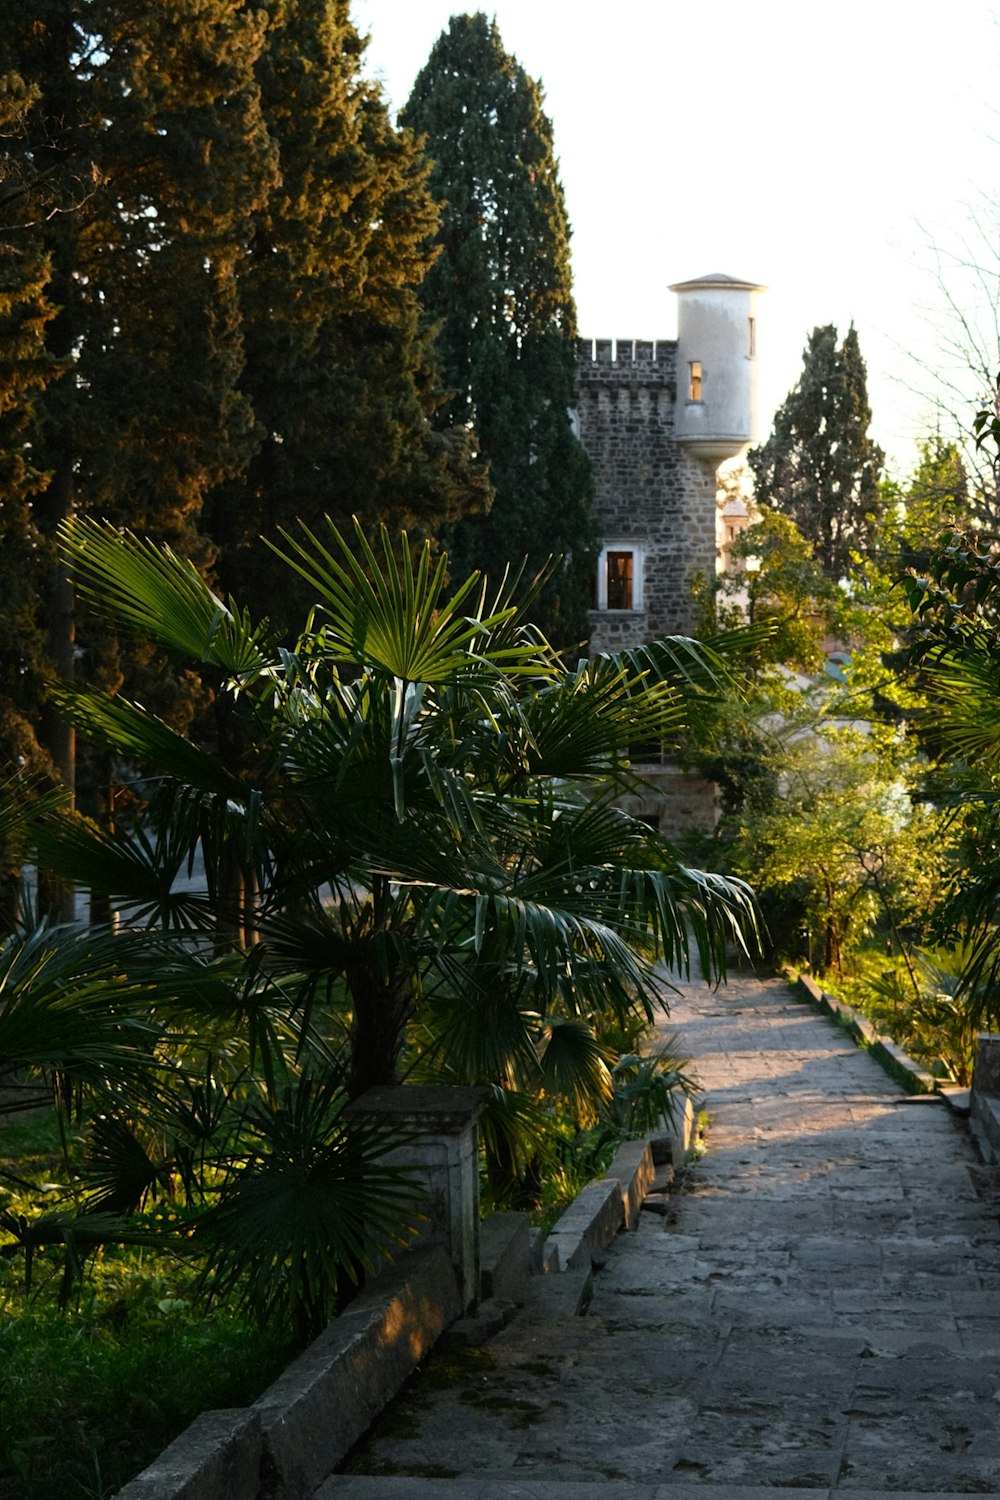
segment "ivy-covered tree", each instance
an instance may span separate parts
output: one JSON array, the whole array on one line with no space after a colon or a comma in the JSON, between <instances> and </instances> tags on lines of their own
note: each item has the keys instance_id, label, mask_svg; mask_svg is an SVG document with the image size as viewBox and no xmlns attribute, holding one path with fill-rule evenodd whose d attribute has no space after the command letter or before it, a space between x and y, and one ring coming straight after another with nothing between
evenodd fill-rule
<instances>
[{"instance_id":1,"label":"ivy-covered tree","mask_svg":"<svg viewBox=\"0 0 1000 1500\"><path fill-rule=\"evenodd\" d=\"M445 378L453 393L440 418L446 429L475 432L496 493L488 514L468 514L450 531L449 548L459 575L476 565L494 572L504 564L540 566L551 552L565 559L537 605L540 622L561 645L584 639L596 543L589 464L570 424L576 363L576 318L569 259L570 230L542 90L505 49L495 23L480 13L453 17L416 80L400 122L426 136L426 150L433 163L431 186L442 207L438 257L424 282L423 299L429 320L440 324L439 349Z\"/></svg>"},{"instance_id":2,"label":"ivy-covered tree","mask_svg":"<svg viewBox=\"0 0 1000 1500\"><path fill-rule=\"evenodd\" d=\"M866 371L853 324L838 348L837 328L827 325L813 329L805 350L802 376L776 414L771 437L748 455L758 502L791 517L803 535L815 544L817 559L830 577L840 578L848 572L852 552L870 552L877 543L886 501L878 483L885 454L868 434L872 414L867 395Z\"/></svg>"}]
</instances>

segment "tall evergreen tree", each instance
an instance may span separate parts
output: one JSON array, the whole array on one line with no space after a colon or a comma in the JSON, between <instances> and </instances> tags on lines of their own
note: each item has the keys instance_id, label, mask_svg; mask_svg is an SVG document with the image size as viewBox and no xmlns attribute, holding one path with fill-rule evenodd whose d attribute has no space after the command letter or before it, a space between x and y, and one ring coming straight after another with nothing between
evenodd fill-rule
<instances>
[{"instance_id":1,"label":"tall evergreen tree","mask_svg":"<svg viewBox=\"0 0 1000 1500\"><path fill-rule=\"evenodd\" d=\"M17 455L32 488L30 519L36 535L28 549L5 549L2 566L36 599L34 636L19 622L26 641L45 639L36 661L39 677L143 684L144 695L183 719L193 711L193 686L161 671L149 675L141 648L122 662L114 635L93 625L79 631L70 584L51 547L56 529L72 512L93 511L167 541L203 564L212 552L198 528L206 488L245 467L256 441L252 412L237 386L243 363L232 276L252 211L274 178L273 154L260 113L254 67L264 34L258 21L228 0L141 0L127 8L112 0L42 0L9 16L0 41L0 69L11 85L0 194L0 276L14 278L30 264L44 275L45 312L32 348L10 346L9 382L24 392L0 437L0 464ZM79 783L73 729L43 701L36 709L39 737L53 768L72 796ZM111 762L97 758L82 779L88 811L100 811ZM39 904L63 918L73 914L70 892L42 887ZM5 531L15 520L10 491L4 505Z\"/></svg>"},{"instance_id":2,"label":"tall evergreen tree","mask_svg":"<svg viewBox=\"0 0 1000 1500\"><path fill-rule=\"evenodd\" d=\"M0 764L25 766L34 771L51 769L37 737L46 666L45 635L38 600L39 572L37 561L43 549L32 504L46 487L49 476L39 467L32 443L39 405L46 387L59 372L46 350L46 330L55 310L45 294L50 277L50 263L35 235L26 228L20 240L3 240L0 255L0 576L4 604L0 614ZM32 98L17 75L0 77L0 132L5 158L20 137ZM29 183L11 170L3 174L2 200L12 206L26 191Z\"/></svg>"},{"instance_id":3,"label":"tall evergreen tree","mask_svg":"<svg viewBox=\"0 0 1000 1500\"><path fill-rule=\"evenodd\" d=\"M9 479L1 520L7 536L24 536L27 562L12 544L3 551L9 638L43 642L37 674L142 684L142 696L178 723L189 719L201 697L192 684L151 668L140 645L121 660L115 638L89 623L79 639L65 570L49 567L49 537L73 511L99 514L170 545L229 586L258 531L331 510L431 531L485 480L470 457L468 433L437 434L430 419L440 388L415 289L429 263L436 212L426 185L427 165L412 139L392 129L378 90L359 78L363 47L340 0L41 0L12 10L0 32L5 115L0 118L0 317L7 335L0 372L0 471ZM72 730L55 719L40 732L66 785L76 777ZM273 567L256 564L258 605L283 616L284 594L272 589ZM13 617L20 588L29 618Z\"/></svg>"},{"instance_id":4,"label":"tall evergreen tree","mask_svg":"<svg viewBox=\"0 0 1000 1500\"><path fill-rule=\"evenodd\" d=\"M841 577L848 571L852 550L869 551L876 545L886 501L878 482L885 454L867 433L872 419L866 384L866 371L853 324L838 349L836 327L828 325L813 329L805 350L802 376L777 413L769 440L748 455L758 501L793 518L803 535L815 544L815 556L830 577Z\"/></svg>"},{"instance_id":5,"label":"tall evergreen tree","mask_svg":"<svg viewBox=\"0 0 1000 1500\"><path fill-rule=\"evenodd\" d=\"M541 623L566 646L584 638L597 538L589 504L592 491L588 461L569 424L576 365L576 317L571 284L568 219L541 88L504 48L495 23L478 13L453 17L418 76L400 121L423 135L433 165L431 185L442 206L438 256L423 286L427 316L440 324L440 349L445 379L454 392L441 417L451 429L474 430L489 465L496 496L488 514L467 514L451 533L450 548L459 575L476 565L495 573L506 563L540 565L551 552L566 558L540 602Z\"/></svg>"},{"instance_id":6,"label":"tall evergreen tree","mask_svg":"<svg viewBox=\"0 0 1000 1500\"><path fill-rule=\"evenodd\" d=\"M432 533L486 484L465 432L436 433L430 417L441 396L429 331L422 327L417 288L430 263L437 213L427 186L428 166L410 136L393 129L379 90L359 73L364 45L350 19L347 0L270 0L257 11L268 23L257 74L262 107L278 162L278 183L254 216L252 233L237 275L245 355L243 386L258 420L259 445L245 475L212 495L206 521L221 549L218 572L226 588L249 594L282 622L300 619L302 602L286 577L277 588L272 556L257 538L298 516L314 526L326 512L342 523L353 515L408 529L415 540Z\"/></svg>"}]
</instances>

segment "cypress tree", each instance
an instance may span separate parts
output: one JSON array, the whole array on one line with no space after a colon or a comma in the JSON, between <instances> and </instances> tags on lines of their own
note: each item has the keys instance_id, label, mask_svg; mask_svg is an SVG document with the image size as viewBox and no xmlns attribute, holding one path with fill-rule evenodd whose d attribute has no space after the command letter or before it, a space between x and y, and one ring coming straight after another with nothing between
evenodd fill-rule
<instances>
[{"instance_id":1,"label":"cypress tree","mask_svg":"<svg viewBox=\"0 0 1000 1500\"><path fill-rule=\"evenodd\" d=\"M867 433L872 419L866 384L866 371L853 324L838 349L836 327L828 325L813 329L804 352L802 376L776 414L772 434L764 444L748 454L757 501L793 518L803 535L815 544L815 556L829 576L839 578L848 572L852 551L869 552L877 542L886 502L878 482L885 454Z\"/></svg>"},{"instance_id":2,"label":"cypress tree","mask_svg":"<svg viewBox=\"0 0 1000 1500\"><path fill-rule=\"evenodd\" d=\"M571 284L568 219L541 88L504 48L495 23L479 13L454 17L435 45L399 119L424 137L433 166L430 185L442 206L438 256L424 283L423 300L429 320L440 324L439 347L444 376L453 393L441 413L442 424L453 430L473 430L489 466L496 497L488 514L468 514L450 531L449 548L458 576L477 566L495 574L508 562L538 567L553 552L566 560L539 602L539 620L555 641L568 646L584 638L597 541L590 506L592 490L588 461L569 424L576 368L576 317Z\"/></svg>"},{"instance_id":3,"label":"cypress tree","mask_svg":"<svg viewBox=\"0 0 1000 1500\"><path fill-rule=\"evenodd\" d=\"M5 286L21 283L20 343L7 343L8 360L0 379L13 398L0 426L0 466L21 466L21 495L8 489L2 510L5 539L16 533L22 545L4 548L4 635L18 634L35 649L23 682L83 677L115 687L126 677L162 710L171 701L182 721L193 712L196 684L147 668L149 653L133 646L124 660L113 635L91 624L78 628L71 588L53 547L57 525L76 512L93 511L171 543L205 564L212 556L197 523L206 487L246 465L255 438L252 416L236 386L243 366L232 276L250 211L261 198L270 146L260 116L253 70L261 28L225 0L149 0L124 8L112 0L42 0L10 17L0 40L0 70L10 85L0 198L0 275ZM38 695L26 708L53 772L74 796L79 779L72 727ZM111 764L96 758L80 778L86 810L100 812ZM72 916L71 892L41 884L39 906L60 917ZM24 596L34 599L33 623L15 602ZM17 507L30 490L30 514Z\"/></svg>"},{"instance_id":4,"label":"cypress tree","mask_svg":"<svg viewBox=\"0 0 1000 1500\"><path fill-rule=\"evenodd\" d=\"M0 586L4 602L0 615L0 766L22 766L33 772L52 768L36 737L46 668L45 633L39 606L39 559L44 547L35 519L33 501L47 486L49 475L40 467L35 446L39 403L58 370L46 349L47 328L55 311L46 294L51 265L32 225L22 224L20 234L0 227ZM30 191L32 167L15 148L21 141L35 96L17 73L0 76L0 139L3 143L0 189L0 221L17 222L16 204Z\"/></svg>"},{"instance_id":5,"label":"cypress tree","mask_svg":"<svg viewBox=\"0 0 1000 1500\"><path fill-rule=\"evenodd\" d=\"M106 123L98 142L98 168L106 186L77 262L99 294L89 299L87 333L79 356L88 394L78 439L82 504L205 563L212 555L199 527L205 497L213 487L243 472L258 443L254 412L240 385L244 361L235 276L250 233L252 216L276 181L275 153L261 111L255 70L265 35L261 19L230 0L141 0L124 9L116 0L95 0L90 9L101 23L102 60L86 81Z\"/></svg>"},{"instance_id":6,"label":"cypress tree","mask_svg":"<svg viewBox=\"0 0 1000 1500\"><path fill-rule=\"evenodd\" d=\"M5 331L0 426L0 464L9 483L3 497L2 606L5 659L3 751L11 762L48 770L72 791L75 785L75 740L72 729L45 702L45 681L54 674L71 679L76 671L72 591L54 553L54 528L72 510L75 480L74 433L78 387L78 313L85 285L74 273L81 223L97 188L92 142L97 123L73 62L88 50L69 0L41 0L36 8L16 7L0 32L0 77L4 99L2 173L0 188L0 277L4 290ZM57 885L40 895L40 905L61 918L73 915L69 893ZM5 851L5 881L9 895L13 882L13 851Z\"/></svg>"},{"instance_id":7,"label":"cypress tree","mask_svg":"<svg viewBox=\"0 0 1000 1500\"><path fill-rule=\"evenodd\" d=\"M278 182L256 213L238 281L246 361L243 386L258 421L259 443L245 476L212 495L207 522L221 550L218 573L227 589L253 595L267 612L286 622L300 619L302 604L286 578L275 589L273 557L256 539L299 517L313 526L326 512L342 523L353 515L408 529L416 541L436 530L485 484L465 432L436 433L430 418L440 397L430 335L421 325L417 288L428 267L437 215L427 187L427 166L411 138L393 128L379 90L360 75L364 44L350 20L347 0L272 0L257 13L267 16L265 43L257 70L263 113L277 154Z\"/></svg>"}]
</instances>

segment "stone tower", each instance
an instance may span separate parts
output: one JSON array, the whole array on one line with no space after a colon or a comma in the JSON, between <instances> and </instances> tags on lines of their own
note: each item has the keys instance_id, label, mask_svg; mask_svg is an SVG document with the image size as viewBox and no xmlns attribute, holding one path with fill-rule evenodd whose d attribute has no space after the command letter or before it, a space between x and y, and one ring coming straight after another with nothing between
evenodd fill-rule
<instances>
[{"instance_id":1,"label":"stone tower","mask_svg":"<svg viewBox=\"0 0 1000 1500\"><path fill-rule=\"evenodd\" d=\"M628 339L581 341L577 393L579 436L592 462L595 484L595 509L603 539L591 621L591 650L618 650L662 635L691 633L695 616L690 587L697 574L714 575L718 559L716 473L719 464L744 452L756 437L757 303L762 286L718 273L671 286L678 299L678 339L651 342Z\"/></svg>"}]
</instances>

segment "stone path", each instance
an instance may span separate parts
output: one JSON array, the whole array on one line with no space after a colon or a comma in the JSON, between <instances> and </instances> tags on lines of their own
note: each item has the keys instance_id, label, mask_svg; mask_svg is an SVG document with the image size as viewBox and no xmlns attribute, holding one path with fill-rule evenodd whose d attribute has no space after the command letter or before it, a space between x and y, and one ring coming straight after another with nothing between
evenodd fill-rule
<instances>
[{"instance_id":1,"label":"stone path","mask_svg":"<svg viewBox=\"0 0 1000 1500\"><path fill-rule=\"evenodd\" d=\"M912 1101L836 1028L777 981L740 980L719 993L691 988L675 1004L670 1026L680 1032L706 1093L708 1148L667 1220L643 1213L637 1232L619 1236L597 1278L588 1317L565 1318L539 1298L485 1349L431 1362L351 1464L352 1475L328 1480L320 1500L502 1500L733 1500L765 1494L791 1500L846 1494L852 1498L1000 1493L1000 1230L985 1177L963 1128L939 1101Z\"/></svg>"}]
</instances>

